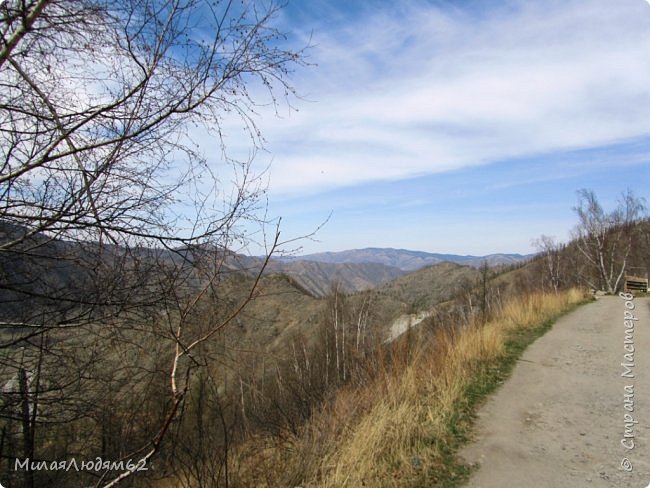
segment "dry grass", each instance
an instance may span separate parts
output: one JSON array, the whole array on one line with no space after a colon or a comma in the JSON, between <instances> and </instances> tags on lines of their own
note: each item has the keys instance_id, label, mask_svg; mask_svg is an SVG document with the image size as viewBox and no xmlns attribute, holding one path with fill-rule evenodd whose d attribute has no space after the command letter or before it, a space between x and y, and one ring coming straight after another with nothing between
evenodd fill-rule
<instances>
[{"instance_id":1,"label":"dry grass","mask_svg":"<svg viewBox=\"0 0 650 488\"><path fill-rule=\"evenodd\" d=\"M504 306L497 317L485 324L468 324L459 333L440 332L431 340L422 342L416 351L408 354L409 359L399 365L399 351L393 361L393 369L381 371L373 381L361 388L340 391L329 405L316 413L300 434L283 440L265 451L264 460L257 459L267 476L265 482L258 478L249 484L244 479L242 485L251 486L356 487L365 486L451 486L466 476L467 470L455 462L453 455L455 449L467 433L476 404L503 379L509 370L508 358L516 355L539 334L544 325L585 299L581 292L574 290L559 295L535 294L514 300ZM521 339L513 343L513 333ZM250 466L250 459L243 464ZM521 337L527 337L523 344Z\"/></svg>"}]
</instances>

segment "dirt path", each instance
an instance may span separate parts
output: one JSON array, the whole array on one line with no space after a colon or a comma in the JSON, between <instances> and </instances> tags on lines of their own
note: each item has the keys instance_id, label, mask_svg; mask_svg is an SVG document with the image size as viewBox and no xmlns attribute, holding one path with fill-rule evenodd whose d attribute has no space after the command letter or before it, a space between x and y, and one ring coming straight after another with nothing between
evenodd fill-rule
<instances>
[{"instance_id":1,"label":"dirt path","mask_svg":"<svg viewBox=\"0 0 650 488\"><path fill-rule=\"evenodd\" d=\"M475 440L460 453L467 462L481 465L468 482L468 487L551 487L555 488L592 487L622 487L645 488L650 485L650 298L636 298L627 306L635 306L629 312L635 316L633 333L628 337L628 350L634 348L633 357L624 358L626 300L619 297L601 297L597 302L581 307L558 321L550 332L530 346L516 366L511 377L481 408L475 431ZM626 410L624 399L625 386L633 386L632 411ZM626 449L620 441L624 438L626 413L630 422L626 444L633 449ZM626 370L620 363L629 361L635 365L630 368L633 378L620 376ZM627 472L621 467L624 459L628 459L633 471Z\"/></svg>"}]
</instances>

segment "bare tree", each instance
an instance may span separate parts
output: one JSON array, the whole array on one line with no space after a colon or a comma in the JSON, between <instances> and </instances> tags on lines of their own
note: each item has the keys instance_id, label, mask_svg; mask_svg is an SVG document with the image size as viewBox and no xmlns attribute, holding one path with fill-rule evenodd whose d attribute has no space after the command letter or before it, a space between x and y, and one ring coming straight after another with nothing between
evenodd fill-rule
<instances>
[{"instance_id":1,"label":"bare tree","mask_svg":"<svg viewBox=\"0 0 650 488\"><path fill-rule=\"evenodd\" d=\"M272 24L279 7L272 2L177 0L9 0L0 5L0 309L0 348L5 350L1 367L4 387L16 377L16 395L21 401L2 410L3 440L12 432L24 441L24 453L33 457L80 452L89 456L101 449L90 437L79 452L79 439L100 426L102 454L118 443L117 455L145 462L158 452L183 406L195 371L205 366L201 351L239 315L254 295L263 269L280 242L276 225L267 245L267 259L238 262L234 250L244 248L267 223L261 202L266 188L252 170L252 155L264 143L255 123L257 106L289 102L294 93L288 80L291 68L302 61L302 51L282 48L285 38ZM224 128L236 119L250 139L251 157L241 161L228 156ZM206 132L223 167L229 168L229 176L211 166L193 139ZM113 486L134 473L130 470L104 473L96 481L97 485ZM55 446L49 435L64 437L64 425L72 447ZM39 436L39 426L48 425L47 439ZM107 404L113 405L113 420L106 420ZM121 438L114 443L106 440L114 430ZM15 408L32 404L33 410L18 412ZM253 267L246 279L234 276ZM22 431L11 426L23 420ZM25 485L34 484L33 477L26 477ZM18 349L28 352L18 359Z\"/></svg>"},{"instance_id":2,"label":"bare tree","mask_svg":"<svg viewBox=\"0 0 650 488\"><path fill-rule=\"evenodd\" d=\"M562 271L561 266L561 247L554 237L543 235L540 238L533 240L533 244L538 250L541 255L543 260L546 278L549 283L556 294L562 281L561 275Z\"/></svg>"},{"instance_id":3,"label":"bare tree","mask_svg":"<svg viewBox=\"0 0 650 488\"><path fill-rule=\"evenodd\" d=\"M92 2L80 0L43 0L28 2L5 2L2 8L1 92L0 171L2 219L26 229L2 244L2 249L11 249L31 235L46 231L53 236L77 240L88 237L113 243L147 238L165 244L178 242L186 244L220 234L234 218L248 215L252 190L248 162L233 162L239 170L233 205L217 213L210 205L219 201L205 198L219 188L217 179L191 141L187 127L199 123L214 134L217 148L224 150L221 127L229 112L240 116L255 143L261 141L252 114L255 104L249 86L256 81L273 95L278 85L285 95L292 90L285 80L289 65L299 60L299 53L276 48L280 34L268 25L276 7L260 12L254 4L235 2L210 3L193 0ZM194 205L190 229L181 225L179 211L171 212L178 203Z\"/></svg>"},{"instance_id":4,"label":"bare tree","mask_svg":"<svg viewBox=\"0 0 650 488\"><path fill-rule=\"evenodd\" d=\"M578 204L574 209L579 217L579 222L574 231L578 249L587 263L590 274L584 277L588 285L595 289L601 289L614 294L620 287L636 237L636 225L643 217L646 211L645 202L642 198L637 197L630 191L623 193L616 208L608 214L601 206L594 192L590 190L583 189L578 192Z\"/></svg>"}]
</instances>

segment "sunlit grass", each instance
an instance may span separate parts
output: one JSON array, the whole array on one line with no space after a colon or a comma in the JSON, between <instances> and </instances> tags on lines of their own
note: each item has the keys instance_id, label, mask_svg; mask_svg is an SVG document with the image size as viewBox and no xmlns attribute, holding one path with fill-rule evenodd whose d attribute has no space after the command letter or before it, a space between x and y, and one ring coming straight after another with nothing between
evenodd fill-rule
<instances>
[{"instance_id":1,"label":"sunlit grass","mask_svg":"<svg viewBox=\"0 0 650 488\"><path fill-rule=\"evenodd\" d=\"M415 354L409 364L389 381L382 377L376 380L385 387L366 386L375 396L364 412L356 412L348 418L348 428L341 437L328 439L330 446L316 474L304 485L326 487L355 486L449 486L466 478L468 470L454 459L454 451L466 437L476 405L507 376L516 358L524 348L550 326L551 321L583 300L583 294L576 289L559 295L536 294L516 299L505 305L497 317L485 324L468 325L461 333L437 335L434 346ZM345 394L345 401L354 402L359 394ZM344 411L335 412L339 424Z\"/></svg>"},{"instance_id":2,"label":"sunlit grass","mask_svg":"<svg viewBox=\"0 0 650 488\"><path fill-rule=\"evenodd\" d=\"M371 378L362 385L342 387L295 433L284 432L281 436L261 435L249 438L232 450L230 472L234 473L232 486L325 488L352 487L407 487L456 486L468 479L469 467L462 465L456 457L459 447L467 440L477 408L485 397L507 378L516 360L527 346L551 327L554 320L586 299L580 290L571 290L557 295L536 293L511 299L486 323L477 322L420 333L417 339L396 344L391 352L378 351Z\"/></svg>"}]
</instances>

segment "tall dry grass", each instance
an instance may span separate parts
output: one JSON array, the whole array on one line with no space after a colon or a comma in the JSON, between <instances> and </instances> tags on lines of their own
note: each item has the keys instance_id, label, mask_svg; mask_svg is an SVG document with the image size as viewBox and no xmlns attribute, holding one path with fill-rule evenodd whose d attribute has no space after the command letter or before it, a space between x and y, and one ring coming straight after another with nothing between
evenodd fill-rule
<instances>
[{"instance_id":1,"label":"tall dry grass","mask_svg":"<svg viewBox=\"0 0 650 488\"><path fill-rule=\"evenodd\" d=\"M465 469L454 461L454 450L467 433L470 423L472 408L480 397L491 390L508 369L509 344L514 333L532 338L546 324L584 300L583 292L571 290L557 295L536 293L516 298L507 303L486 323L469 323L460 328L436 331L430 339L419 341L414 350L397 347L390 359L391 368L378 367L374 378L361 387L340 390L329 404L315 413L299 434L272 441L257 439L250 445L265 446L258 456L240 457L240 486L362 487L421 486L448 486L464 476Z\"/></svg>"},{"instance_id":2,"label":"tall dry grass","mask_svg":"<svg viewBox=\"0 0 650 488\"><path fill-rule=\"evenodd\" d=\"M461 433L464 412L462 408L471 399L465 398L474 382L481 381L480 376L488 367L497 367L506 350L508 335L513 329L528 329L537 327L561 314L583 299L583 294L575 289L560 295L534 294L518 298L507 303L495 318L484 324L469 324L459 333L439 333L434 340L434 347L425 347L402 372L398 371L389 391L377 396L375 404L356 420L345 437L333 443L333 449L323 462L320 479L314 480L313 486L331 487L350 486L409 486L440 481L440 472L447 480L460 473L448 472L447 462L452 447Z\"/></svg>"}]
</instances>

